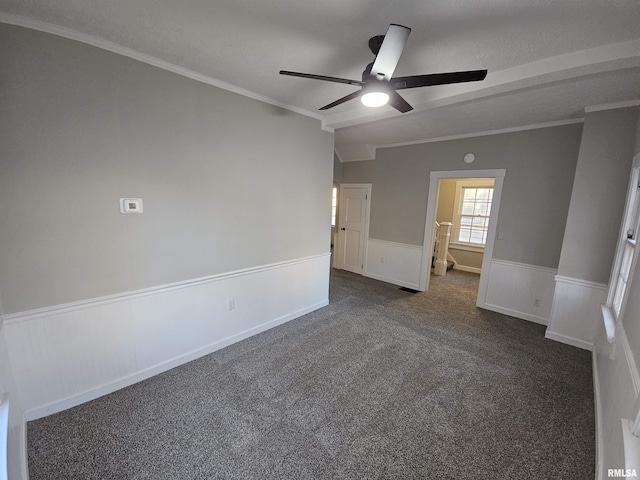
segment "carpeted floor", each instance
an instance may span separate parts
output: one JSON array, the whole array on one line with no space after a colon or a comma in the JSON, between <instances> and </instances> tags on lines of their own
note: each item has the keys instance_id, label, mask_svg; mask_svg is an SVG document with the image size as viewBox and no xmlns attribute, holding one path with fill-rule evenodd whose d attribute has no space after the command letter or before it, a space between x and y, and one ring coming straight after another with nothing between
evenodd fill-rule
<instances>
[{"instance_id":1,"label":"carpeted floor","mask_svg":"<svg viewBox=\"0 0 640 480\"><path fill-rule=\"evenodd\" d=\"M345 272L332 271L329 306L163 374L75 408L27 424L30 480L203 479L581 479L594 479L594 411L590 353L544 339L544 326L475 308L478 275L453 271L445 277L432 277L430 292L414 294L400 291L398 287Z\"/></svg>"}]
</instances>

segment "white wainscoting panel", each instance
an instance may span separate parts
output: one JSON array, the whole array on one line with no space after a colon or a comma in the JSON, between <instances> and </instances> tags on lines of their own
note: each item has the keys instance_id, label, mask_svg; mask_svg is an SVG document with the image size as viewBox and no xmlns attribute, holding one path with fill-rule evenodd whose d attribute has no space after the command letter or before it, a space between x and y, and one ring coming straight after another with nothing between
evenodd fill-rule
<instances>
[{"instance_id":1,"label":"white wainscoting panel","mask_svg":"<svg viewBox=\"0 0 640 480\"><path fill-rule=\"evenodd\" d=\"M640 380L624 329L619 324L612 355L601 320L595 329L596 347L593 353L593 361L594 391L596 406L596 451L597 455L596 474L596 479L601 480L608 478L607 469L625 468L625 454L621 419L626 418L632 414L633 408L637 401L639 392L637 388L640 384Z\"/></svg>"},{"instance_id":2,"label":"white wainscoting panel","mask_svg":"<svg viewBox=\"0 0 640 480\"><path fill-rule=\"evenodd\" d=\"M478 306L483 308L545 325L548 323L552 306L555 269L495 259L491 261L486 297L479 300Z\"/></svg>"},{"instance_id":3,"label":"white wainscoting panel","mask_svg":"<svg viewBox=\"0 0 640 480\"><path fill-rule=\"evenodd\" d=\"M27 419L31 420L57 412L119 389L283 323L328 304L328 292L330 253L321 255L123 294L3 316L4 329L14 376ZM229 309L231 299L235 308Z\"/></svg>"},{"instance_id":4,"label":"white wainscoting panel","mask_svg":"<svg viewBox=\"0 0 640 480\"><path fill-rule=\"evenodd\" d=\"M607 289L606 285L563 276L555 276L555 290L550 322L545 337L588 350L592 350L595 339L596 326L602 322L601 305L606 302Z\"/></svg>"},{"instance_id":5,"label":"white wainscoting panel","mask_svg":"<svg viewBox=\"0 0 640 480\"><path fill-rule=\"evenodd\" d=\"M417 290L419 289L421 264L422 260L422 246L418 246L386 241L368 238L367 250L367 255L365 265L364 276Z\"/></svg>"}]
</instances>

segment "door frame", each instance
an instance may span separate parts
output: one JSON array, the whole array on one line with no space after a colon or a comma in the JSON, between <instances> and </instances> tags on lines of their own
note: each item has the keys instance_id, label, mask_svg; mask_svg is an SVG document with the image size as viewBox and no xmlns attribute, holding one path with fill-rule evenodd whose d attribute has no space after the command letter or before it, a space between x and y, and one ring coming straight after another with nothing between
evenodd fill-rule
<instances>
[{"instance_id":1,"label":"door frame","mask_svg":"<svg viewBox=\"0 0 640 480\"><path fill-rule=\"evenodd\" d=\"M343 269L342 256L343 235L341 228L343 219L340 213L342 198L343 188L366 188L367 194L366 192L365 216L365 220L362 264L363 266L360 273L362 275L366 270L368 246L371 204L371 199L372 183L342 183L339 185L338 204L338 218L336 227L337 229L337 241L335 246L334 244L334 258L333 267L339 269Z\"/></svg>"},{"instance_id":2,"label":"door frame","mask_svg":"<svg viewBox=\"0 0 640 480\"><path fill-rule=\"evenodd\" d=\"M431 259L433 248L433 236L439 190L440 179L491 178L495 179L493 196L486 243L483 256L476 306L484 306L488 285L490 269L492 260L503 185L506 169L489 169L482 170L431 171L430 178L425 224L425 228L420 276L420 291L427 291L429 286Z\"/></svg>"}]
</instances>

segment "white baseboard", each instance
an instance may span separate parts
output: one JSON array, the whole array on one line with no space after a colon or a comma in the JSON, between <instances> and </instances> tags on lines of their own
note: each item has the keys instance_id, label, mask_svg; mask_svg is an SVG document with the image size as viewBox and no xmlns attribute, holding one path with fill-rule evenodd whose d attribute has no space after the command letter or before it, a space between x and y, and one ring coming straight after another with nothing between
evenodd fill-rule
<instances>
[{"instance_id":1,"label":"white baseboard","mask_svg":"<svg viewBox=\"0 0 640 480\"><path fill-rule=\"evenodd\" d=\"M18 442L20 449L20 455L19 453L20 461L20 467L21 480L29 480L28 461L28 455L27 420L24 414L22 420L18 428Z\"/></svg>"},{"instance_id":2,"label":"white baseboard","mask_svg":"<svg viewBox=\"0 0 640 480\"><path fill-rule=\"evenodd\" d=\"M622 325L618 325L619 329L616 334L616 341L612 347L607 340L603 325L599 325L596 334L596 344L593 355L593 373L596 427L596 480L604 480L609 477L608 469L638 468L638 446L637 437L626 438L625 428L628 424L627 419L635 416L635 406L639 399L637 387L638 373L626 334ZM627 441L634 440L633 445Z\"/></svg>"},{"instance_id":3,"label":"white baseboard","mask_svg":"<svg viewBox=\"0 0 640 480\"><path fill-rule=\"evenodd\" d=\"M603 480L604 476L603 461L604 444L602 424L601 397L600 384L597 361L597 355L595 349L592 352L592 370L594 393L595 434L596 463L595 467L596 471L596 480Z\"/></svg>"},{"instance_id":4,"label":"white baseboard","mask_svg":"<svg viewBox=\"0 0 640 480\"><path fill-rule=\"evenodd\" d=\"M328 290L330 253L150 289L140 292L132 292L5 316L3 327L17 390L28 421L60 411L109 393L291 320L328 304Z\"/></svg>"},{"instance_id":5,"label":"white baseboard","mask_svg":"<svg viewBox=\"0 0 640 480\"><path fill-rule=\"evenodd\" d=\"M328 305L328 299L319 303L264 323L202 347L170 359L145 369L73 395L27 411L25 413L27 421L38 419L73 407L100 397L149 378L189 362L255 335Z\"/></svg>"},{"instance_id":6,"label":"white baseboard","mask_svg":"<svg viewBox=\"0 0 640 480\"><path fill-rule=\"evenodd\" d=\"M575 338L565 335L560 334L547 330L545 333L545 338L553 340L589 351L593 351L594 345L584 340Z\"/></svg>"},{"instance_id":7,"label":"white baseboard","mask_svg":"<svg viewBox=\"0 0 640 480\"><path fill-rule=\"evenodd\" d=\"M511 316L517 318L529 321L546 326L548 323L548 319L523 312L510 309L495 305L485 303L481 308L483 308L499 313Z\"/></svg>"},{"instance_id":8,"label":"white baseboard","mask_svg":"<svg viewBox=\"0 0 640 480\"><path fill-rule=\"evenodd\" d=\"M380 240L369 238L367 244L365 266L363 274L364 276L401 286L417 290L420 290L420 271L422 259L422 247L418 246Z\"/></svg>"},{"instance_id":9,"label":"white baseboard","mask_svg":"<svg viewBox=\"0 0 640 480\"><path fill-rule=\"evenodd\" d=\"M552 269L509 261L495 259L490 262L486 294L485 298L479 298L477 306L483 308L544 325L548 324L553 296L554 278L556 271Z\"/></svg>"},{"instance_id":10,"label":"white baseboard","mask_svg":"<svg viewBox=\"0 0 640 480\"><path fill-rule=\"evenodd\" d=\"M8 428L7 435L7 464L8 480L29 480L28 468L27 445L27 421L24 414L20 416L20 421L14 424ZM0 478L4 478L1 473Z\"/></svg>"},{"instance_id":11,"label":"white baseboard","mask_svg":"<svg viewBox=\"0 0 640 480\"><path fill-rule=\"evenodd\" d=\"M459 264L455 264L453 268L455 270L463 271L472 273L481 274L481 268L467 266Z\"/></svg>"},{"instance_id":12,"label":"white baseboard","mask_svg":"<svg viewBox=\"0 0 640 480\"><path fill-rule=\"evenodd\" d=\"M410 288L415 290L419 290L419 285L416 283L404 282L406 281L396 279L396 278L387 277L380 275L372 274L368 272L364 272L363 276L388 283L389 283L403 287Z\"/></svg>"},{"instance_id":13,"label":"white baseboard","mask_svg":"<svg viewBox=\"0 0 640 480\"><path fill-rule=\"evenodd\" d=\"M591 350L595 342L596 326L602 322L602 311L601 306L606 300L607 286L602 284L558 275L555 278L555 286L551 316L546 337L586 349Z\"/></svg>"}]
</instances>

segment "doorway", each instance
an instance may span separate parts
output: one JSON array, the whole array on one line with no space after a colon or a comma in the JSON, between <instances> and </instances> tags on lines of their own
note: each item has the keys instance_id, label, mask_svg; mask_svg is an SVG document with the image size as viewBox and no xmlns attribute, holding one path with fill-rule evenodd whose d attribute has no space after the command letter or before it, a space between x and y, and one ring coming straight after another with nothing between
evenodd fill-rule
<instances>
[{"instance_id":1,"label":"doorway","mask_svg":"<svg viewBox=\"0 0 640 480\"><path fill-rule=\"evenodd\" d=\"M504 177L506 173L506 169L492 169L490 170L471 170L431 172L429 186L422 260L420 276L420 289L424 291L428 290L431 271L432 254L434 246L434 232L440 180L447 179L481 179L490 178L494 179L492 204L486 234L486 240L480 273L480 278L476 306L483 306L487 291L490 267L492 259Z\"/></svg>"},{"instance_id":2,"label":"doorway","mask_svg":"<svg viewBox=\"0 0 640 480\"><path fill-rule=\"evenodd\" d=\"M364 260L366 256L366 248L369 235L369 221L371 194L371 184L341 184L339 189L337 242L334 253L335 255L334 264L336 268L362 274L364 270Z\"/></svg>"}]
</instances>

